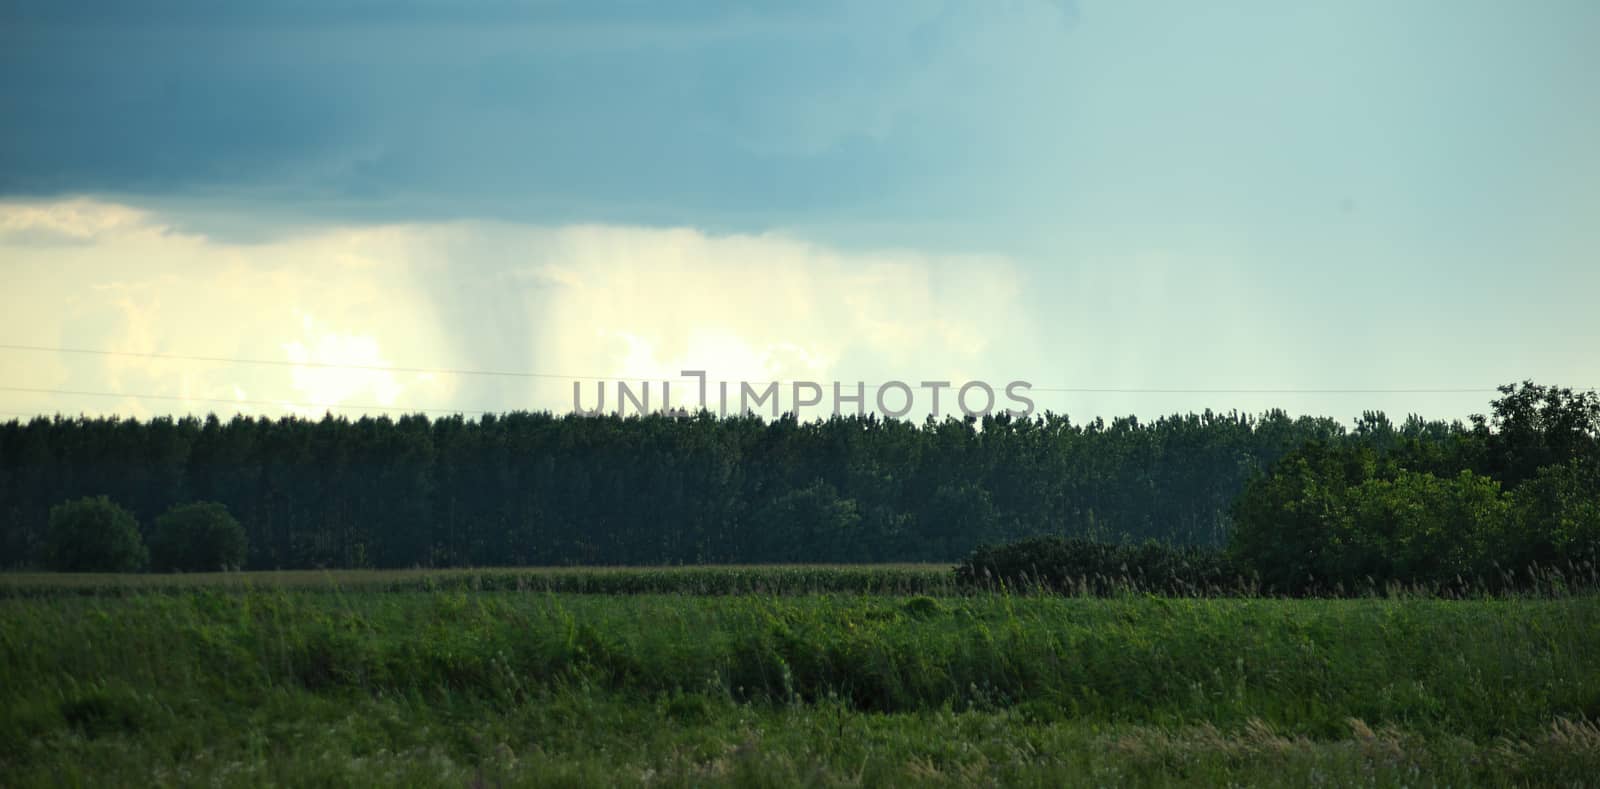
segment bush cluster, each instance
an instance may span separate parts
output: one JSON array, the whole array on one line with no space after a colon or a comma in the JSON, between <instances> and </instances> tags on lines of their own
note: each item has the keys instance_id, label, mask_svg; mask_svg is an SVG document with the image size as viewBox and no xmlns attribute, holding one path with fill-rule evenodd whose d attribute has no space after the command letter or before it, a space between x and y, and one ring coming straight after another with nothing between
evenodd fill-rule
<instances>
[{"instance_id":1,"label":"bush cluster","mask_svg":"<svg viewBox=\"0 0 1600 789\"><path fill-rule=\"evenodd\" d=\"M156 519L147 544L136 517L104 495L65 502L51 509L43 553L44 564L50 569L65 572L137 572L149 565L158 572L185 571L210 571L236 569L243 563L247 551L245 531L222 505L210 502L197 502L175 506Z\"/></svg>"},{"instance_id":2,"label":"bush cluster","mask_svg":"<svg viewBox=\"0 0 1600 789\"><path fill-rule=\"evenodd\" d=\"M142 569L149 557L133 515L103 496L65 502L51 508L44 550L45 561L51 569L66 572L130 572Z\"/></svg>"},{"instance_id":3,"label":"bush cluster","mask_svg":"<svg viewBox=\"0 0 1600 789\"><path fill-rule=\"evenodd\" d=\"M1138 544L1119 544L1045 535L1002 545L981 545L955 569L959 583L969 586L1103 595L1123 591L1183 595L1195 595L1242 589L1248 582L1224 551L1205 547L1177 546L1149 541Z\"/></svg>"},{"instance_id":4,"label":"bush cluster","mask_svg":"<svg viewBox=\"0 0 1600 789\"><path fill-rule=\"evenodd\" d=\"M238 569L245 560L247 546L245 531L223 505L212 502L196 502L174 507L157 519L151 541L152 569L158 572L199 572Z\"/></svg>"}]
</instances>

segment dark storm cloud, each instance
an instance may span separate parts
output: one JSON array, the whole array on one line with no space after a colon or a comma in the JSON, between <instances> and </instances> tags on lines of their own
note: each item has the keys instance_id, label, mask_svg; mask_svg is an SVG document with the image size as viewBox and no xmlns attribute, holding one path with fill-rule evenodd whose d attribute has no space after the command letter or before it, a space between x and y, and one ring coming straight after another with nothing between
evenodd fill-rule
<instances>
[{"instance_id":1,"label":"dark storm cloud","mask_svg":"<svg viewBox=\"0 0 1600 789\"><path fill-rule=\"evenodd\" d=\"M776 215L878 210L905 199L927 200L926 173L946 167L967 132L950 109L964 94L959 83L948 84L949 102L915 83L958 41L961 19L928 6L877 10L848 4L761 7L720 3L388 2L97 2L50 0L9 4L0 14L0 195L39 196L86 192L153 197L224 197L372 217L492 216L557 221L693 222L708 227L748 225Z\"/></svg>"}]
</instances>

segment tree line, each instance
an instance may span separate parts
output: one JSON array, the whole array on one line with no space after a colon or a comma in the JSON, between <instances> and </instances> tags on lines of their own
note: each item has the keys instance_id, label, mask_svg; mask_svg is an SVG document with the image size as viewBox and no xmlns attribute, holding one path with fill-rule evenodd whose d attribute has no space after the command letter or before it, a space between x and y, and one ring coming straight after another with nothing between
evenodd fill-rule
<instances>
[{"instance_id":1,"label":"tree line","mask_svg":"<svg viewBox=\"0 0 1600 789\"><path fill-rule=\"evenodd\" d=\"M1600 581L1600 398L1595 393L1529 384L1501 387L1490 416L1474 416L1469 430L1454 433L1439 441L1422 441L1378 430L1354 442L1311 441L1247 484L1231 509L1234 526L1229 545L1231 555L1270 588L1282 591L1351 591L1397 583L1466 590L1520 588L1544 581L1588 586Z\"/></svg>"},{"instance_id":2,"label":"tree line","mask_svg":"<svg viewBox=\"0 0 1600 789\"><path fill-rule=\"evenodd\" d=\"M1351 435L1309 441L1248 481L1229 509L1230 529L1226 546L1184 546L1158 542L1114 543L1076 537L1042 536L977 548L956 569L963 585L1103 594L1125 591L1188 595L1239 594L1343 595L1385 593L1397 586L1430 593L1477 594L1516 590L1567 591L1600 585L1600 396L1529 383L1501 387L1490 414L1442 431L1397 429L1379 414L1365 414Z\"/></svg>"},{"instance_id":3,"label":"tree line","mask_svg":"<svg viewBox=\"0 0 1600 789\"><path fill-rule=\"evenodd\" d=\"M1493 416L1446 423L1413 416L1396 425L1381 413L1365 413L1350 430L1334 419L1230 412L1075 422L1063 415L910 422L867 415L801 422L792 417L558 416L541 412L432 419L422 416L343 418L39 418L0 424L0 567L41 566L51 507L80 497L105 496L130 511L143 532L174 505L201 501L222 504L247 534L245 568L510 566L515 565L954 561L981 545L1042 535L1222 548L1263 523L1250 518L1263 511L1276 523L1288 499L1262 500L1287 455L1296 466L1314 450L1388 459L1385 467L1446 476L1465 469L1509 487L1538 479L1548 465L1569 464L1582 494L1600 420L1579 415L1594 396L1567 394L1554 409L1540 405L1551 388L1506 386Z\"/></svg>"}]
</instances>

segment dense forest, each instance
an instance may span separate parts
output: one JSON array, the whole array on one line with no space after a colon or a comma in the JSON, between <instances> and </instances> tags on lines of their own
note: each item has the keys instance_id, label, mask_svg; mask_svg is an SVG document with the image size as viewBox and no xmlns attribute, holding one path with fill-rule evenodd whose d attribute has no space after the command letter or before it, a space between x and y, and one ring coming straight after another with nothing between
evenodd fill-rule
<instances>
[{"instance_id":1,"label":"dense forest","mask_svg":"<svg viewBox=\"0 0 1600 789\"><path fill-rule=\"evenodd\" d=\"M914 423L866 416L803 422L742 417L590 417L527 413L462 417L151 419L38 418L0 424L0 567L37 566L51 507L83 496L104 496L130 511L144 530L173 505L193 501L219 502L245 527L248 569L284 568L696 563L954 561L979 545L1044 534L1215 547L1229 545L1236 517L1262 516L1244 529L1258 553L1303 571L1303 557L1277 556L1272 528L1315 480L1294 488L1271 470L1285 458L1318 474L1355 465L1339 489L1359 489L1368 481L1393 486L1403 471L1454 481L1463 471L1492 486L1567 485L1590 498L1600 414L1593 395L1527 384L1503 388L1492 415L1448 423L1411 417L1400 425L1369 411L1349 429L1335 419L1208 412L1142 421L1132 417L1077 423L1062 415ZM1570 464L1559 480L1541 468Z\"/></svg>"}]
</instances>

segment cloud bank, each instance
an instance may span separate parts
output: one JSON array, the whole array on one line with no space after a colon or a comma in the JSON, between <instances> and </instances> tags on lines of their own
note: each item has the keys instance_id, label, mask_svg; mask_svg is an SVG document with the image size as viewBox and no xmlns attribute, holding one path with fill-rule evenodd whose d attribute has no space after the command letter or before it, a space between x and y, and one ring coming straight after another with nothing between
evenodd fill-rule
<instances>
[{"instance_id":1,"label":"cloud bank","mask_svg":"<svg viewBox=\"0 0 1600 789\"><path fill-rule=\"evenodd\" d=\"M157 216L116 204L80 200L0 206L0 250L14 284L15 307L0 318L0 334L13 344L279 362L275 365L5 351L0 377L26 388L125 393L122 398L9 393L6 407L146 415L177 410L319 413L324 405L457 410L567 409L572 380L594 376L659 381L696 368L719 380L874 380L886 370L913 376L973 377L1024 364L1033 330L1016 304L1022 284L1006 260L932 256L911 252L846 253L780 236L714 236L692 230L591 225L551 228L472 222L334 228L257 244L230 243L173 230ZM545 379L318 367L314 365L487 369L541 373Z\"/></svg>"}]
</instances>

